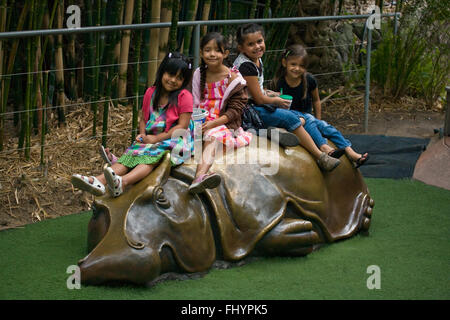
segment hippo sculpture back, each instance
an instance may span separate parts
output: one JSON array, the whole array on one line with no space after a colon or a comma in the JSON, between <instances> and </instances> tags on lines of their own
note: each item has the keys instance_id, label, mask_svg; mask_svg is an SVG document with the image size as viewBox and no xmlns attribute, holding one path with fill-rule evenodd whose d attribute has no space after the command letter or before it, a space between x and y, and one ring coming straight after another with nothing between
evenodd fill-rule
<instances>
[{"instance_id":1,"label":"hippo sculpture back","mask_svg":"<svg viewBox=\"0 0 450 320\"><path fill-rule=\"evenodd\" d=\"M226 164L216 161L211 169L222 176L222 184L217 188L208 190L198 195L188 194L188 187L194 177L196 165L192 163L172 168L168 153L158 167L148 176L116 198L106 195L95 198L93 216L88 225L88 255L79 261L82 283L95 284L113 281L123 281L146 285L167 272L186 273L203 272L208 270L216 260L235 262L250 256L285 255L295 256L308 254L321 245L350 237L361 231L368 232L374 202L360 173L345 156L341 158L341 165L331 172L322 172L311 155L300 146L284 149L277 146L272 150L270 141L265 149L252 146L235 150L234 156L247 156L253 152L259 152L261 158L277 159L278 171L274 174L263 174L265 164Z\"/></svg>"}]
</instances>

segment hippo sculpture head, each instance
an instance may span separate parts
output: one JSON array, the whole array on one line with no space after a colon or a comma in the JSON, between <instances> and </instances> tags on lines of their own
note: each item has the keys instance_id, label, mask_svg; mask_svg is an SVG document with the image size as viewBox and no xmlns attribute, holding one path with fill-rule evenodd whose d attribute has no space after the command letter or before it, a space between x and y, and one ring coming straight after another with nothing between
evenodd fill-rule
<instances>
[{"instance_id":1,"label":"hippo sculpture head","mask_svg":"<svg viewBox=\"0 0 450 320\"><path fill-rule=\"evenodd\" d=\"M259 152L262 157L271 158L276 153L278 161L277 173L268 175L263 173L264 164L224 164L216 161L211 170L222 175L222 183L217 189L210 189L199 195L189 194L187 190L194 177L196 167L194 163L171 168L168 153L158 167L148 176L116 198L106 195L95 198L93 216L88 225L88 255L79 261L82 283L95 284L113 281L125 281L144 285L169 272L188 273L207 271L216 260L236 262L250 255L306 255L323 244L351 237L360 231L368 232L374 203L360 173L345 156L341 158L341 165L331 172L322 172L310 154L301 147L266 149L250 146L235 150L234 154Z\"/></svg>"}]
</instances>

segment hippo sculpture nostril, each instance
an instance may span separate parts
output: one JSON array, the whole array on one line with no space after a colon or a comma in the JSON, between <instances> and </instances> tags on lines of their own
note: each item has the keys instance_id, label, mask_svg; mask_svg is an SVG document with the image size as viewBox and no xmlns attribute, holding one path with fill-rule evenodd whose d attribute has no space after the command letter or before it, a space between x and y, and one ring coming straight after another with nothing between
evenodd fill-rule
<instances>
[{"instance_id":1,"label":"hippo sculpture nostril","mask_svg":"<svg viewBox=\"0 0 450 320\"><path fill-rule=\"evenodd\" d=\"M199 195L193 195L188 192L188 187L194 176L196 164L192 163L173 168L171 167L168 154L149 176L127 190L120 197L114 198L105 195L95 199L95 211L88 228L88 247L90 252L80 263L82 282L94 284L118 280L144 284L152 281L162 274L174 271L184 273L207 271L217 259L233 262L243 259L251 253L255 255L307 255L321 244L347 238L361 231L367 233L370 225L374 203L360 173L345 157L341 158L341 165L332 172L322 172L311 155L299 145L287 151L277 148L279 170L271 175L263 174L261 164L224 164L217 161L211 169L222 176L222 184L215 189L210 189ZM254 146L234 150L237 157L243 152L258 152L266 157L273 156L273 149L266 151Z\"/></svg>"}]
</instances>

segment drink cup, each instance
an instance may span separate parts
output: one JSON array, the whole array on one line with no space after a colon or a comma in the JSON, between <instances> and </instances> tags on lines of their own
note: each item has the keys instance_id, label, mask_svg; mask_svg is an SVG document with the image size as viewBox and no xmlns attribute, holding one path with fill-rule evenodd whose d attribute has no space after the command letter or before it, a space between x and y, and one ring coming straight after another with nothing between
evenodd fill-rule
<instances>
[{"instance_id":1,"label":"drink cup","mask_svg":"<svg viewBox=\"0 0 450 320\"><path fill-rule=\"evenodd\" d=\"M194 108L193 110L192 117L193 121L194 119L195 124L202 124L206 121L206 117L210 114L209 113L207 110L199 108Z\"/></svg>"},{"instance_id":2,"label":"drink cup","mask_svg":"<svg viewBox=\"0 0 450 320\"><path fill-rule=\"evenodd\" d=\"M292 96L283 94L284 95L280 95L279 97L285 100L289 100L290 102L289 106L287 107L290 109L292 102L293 98Z\"/></svg>"}]
</instances>

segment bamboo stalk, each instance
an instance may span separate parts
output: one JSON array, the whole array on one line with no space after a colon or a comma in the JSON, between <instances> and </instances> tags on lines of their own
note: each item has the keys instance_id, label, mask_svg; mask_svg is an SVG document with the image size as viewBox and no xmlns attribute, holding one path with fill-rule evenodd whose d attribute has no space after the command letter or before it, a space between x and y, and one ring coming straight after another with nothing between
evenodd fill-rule
<instances>
[{"instance_id":1,"label":"bamboo stalk","mask_svg":"<svg viewBox=\"0 0 450 320\"><path fill-rule=\"evenodd\" d=\"M185 27L184 33L183 50L183 54L187 56L189 55L189 53L191 42L193 26L190 27ZM188 4L187 13L185 20L186 21L191 21L195 20L198 4L198 0L189 0Z\"/></svg>"},{"instance_id":2,"label":"bamboo stalk","mask_svg":"<svg viewBox=\"0 0 450 320\"><path fill-rule=\"evenodd\" d=\"M169 35L169 51L173 51L177 49L177 29L179 17L180 4L178 1L174 0L172 2L172 20Z\"/></svg>"},{"instance_id":3,"label":"bamboo stalk","mask_svg":"<svg viewBox=\"0 0 450 320\"><path fill-rule=\"evenodd\" d=\"M100 55L101 53L100 34L96 32L95 36L96 48L95 54L95 58L94 79L94 83L93 93L94 101L92 105L93 117L93 123L92 127L93 129L92 136L94 137L96 136L97 118L98 105L99 95L99 75ZM97 11L96 24L98 27L101 23L101 0L97 0Z\"/></svg>"},{"instance_id":4,"label":"bamboo stalk","mask_svg":"<svg viewBox=\"0 0 450 320\"><path fill-rule=\"evenodd\" d=\"M87 53L85 56L85 64L89 67L84 73L85 77L84 84L85 85L84 90L85 98L87 101L91 101L93 97L94 79L94 70L92 67L95 62L95 42L93 37L93 33L87 33L85 36L85 46ZM93 26L93 19L92 14L93 16L92 0L85 0L85 13L87 26Z\"/></svg>"},{"instance_id":5,"label":"bamboo stalk","mask_svg":"<svg viewBox=\"0 0 450 320\"><path fill-rule=\"evenodd\" d=\"M266 0L265 2L264 11L263 18L267 18L269 17L269 13L271 0Z\"/></svg>"},{"instance_id":6,"label":"bamboo stalk","mask_svg":"<svg viewBox=\"0 0 450 320\"><path fill-rule=\"evenodd\" d=\"M121 38L121 32L114 32L112 41L114 46L112 63L117 64L120 58ZM114 9L114 24L118 25L122 24L123 20L124 4L124 0L118 0L113 3L115 4ZM113 81L113 87L117 88L119 79L118 73L119 67L117 66L111 66L108 77L112 83ZM116 99L118 95L118 90L111 90L111 96L115 105L118 103Z\"/></svg>"},{"instance_id":7,"label":"bamboo stalk","mask_svg":"<svg viewBox=\"0 0 450 320\"><path fill-rule=\"evenodd\" d=\"M162 28L160 29L159 40L159 47L158 62L158 66L168 52L168 41L170 28ZM161 22L167 22L171 21L172 17L172 0L162 0L161 5ZM205 1L209 1L211 0L207 0Z\"/></svg>"},{"instance_id":8,"label":"bamboo stalk","mask_svg":"<svg viewBox=\"0 0 450 320\"><path fill-rule=\"evenodd\" d=\"M129 54L130 36L130 30L124 30L122 36L120 56L119 76L118 97L122 101L118 101L124 104L127 102L122 100L122 99L126 97L127 81L128 59ZM132 23L133 16L134 0L126 0L125 15L124 24L126 25Z\"/></svg>"},{"instance_id":9,"label":"bamboo stalk","mask_svg":"<svg viewBox=\"0 0 450 320\"><path fill-rule=\"evenodd\" d=\"M36 110L33 114L33 126L35 130L36 135L40 130L39 124L41 123L42 111L42 105L41 88L42 76L39 71L41 70L41 66L40 62L43 54L41 47L41 37L35 37L34 47L35 51L35 55L33 70L35 74L35 82L34 80L35 88L34 93L32 101L32 106L34 110ZM37 9L35 12L35 16L33 20L33 29L37 30L42 28L44 15L46 6L45 2L38 1L37 5Z\"/></svg>"},{"instance_id":10,"label":"bamboo stalk","mask_svg":"<svg viewBox=\"0 0 450 320\"><path fill-rule=\"evenodd\" d=\"M69 89L68 91L70 99L75 100L77 95L77 91L76 72L75 68L76 66L75 42L75 40L76 36L72 33L69 37L68 48L68 67L71 69L68 74L69 75L69 79L68 81L69 85Z\"/></svg>"},{"instance_id":11,"label":"bamboo stalk","mask_svg":"<svg viewBox=\"0 0 450 320\"><path fill-rule=\"evenodd\" d=\"M44 148L45 144L46 126L46 112L43 112L41 119L41 138L40 143L41 141L40 160L40 164L42 168L44 165ZM48 79L49 73L47 70L44 74L43 98L44 104L44 109L47 109L47 104L48 98L47 100L48 88Z\"/></svg>"},{"instance_id":12,"label":"bamboo stalk","mask_svg":"<svg viewBox=\"0 0 450 320\"><path fill-rule=\"evenodd\" d=\"M7 7L7 0L2 0L0 7L0 32L6 32L6 21L7 15L6 17ZM4 57L3 41L0 39L0 97L3 97L4 87L3 71ZM0 98L0 108L1 112L0 119L1 123L0 126L1 130L0 135L0 151L4 150L3 149L3 130L4 126L3 103L3 99Z\"/></svg>"},{"instance_id":13,"label":"bamboo stalk","mask_svg":"<svg viewBox=\"0 0 450 320\"><path fill-rule=\"evenodd\" d=\"M131 142L133 142L137 133L138 121L139 100L140 102L139 95L139 82L140 66L141 54L142 35L142 31L135 32L136 38L135 59L136 63L134 73L134 92L135 98L133 103L132 116ZM136 15L136 19L138 24L142 24L142 0L137 1ZM158 48L157 44L152 46ZM157 41L155 39L154 43ZM159 13L159 7L158 10Z\"/></svg>"},{"instance_id":14,"label":"bamboo stalk","mask_svg":"<svg viewBox=\"0 0 450 320\"><path fill-rule=\"evenodd\" d=\"M3 90L1 99L0 104L1 104L0 117L0 150L3 150L4 136L4 114L6 110L7 103L11 81L11 77L8 76L2 80L4 80ZM6 70L6 74L11 74L13 71L15 59L16 57L20 39L16 38L14 40L9 54L7 67ZM26 2L23 7L19 18L17 26L16 31L22 31L29 9L29 4L30 3Z\"/></svg>"},{"instance_id":15,"label":"bamboo stalk","mask_svg":"<svg viewBox=\"0 0 450 320\"><path fill-rule=\"evenodd\" d=\"M250 19L255 18L256 18L257 14L257 5L258 1L256 0L252 0L252 3L250 11L250 17L249 17Z\"/></svg>"},{"instance_id":16,"label":"bamboo stalk","mask_svg":"<svg viewBox=\"0 0 450 320\"><path fill-rule=\"evenodd\" d=\"M64 90L64 72L63 55L62 48L63 42L62 35L60 34L56 36L56 48L55 57L56 69L57 97L57 102L58 106L57 110L58 114L58 121L59 125L65 124L65 103L64 99L65 95ZM57 28L61 29L63 27L64 9L64 0L59 0L57 14Z\"/></svg>"},{"instance_id":17,"label":"bamboo stalk","mask_svg":"<svg viewBox=\"0 0 450 320\"><path fill-rule=\"evenodd\" d=\"M211 0L205 0L203 4L202 19L203 20L209 20L210 11L211 7ZM204 36L207 32L207 26L205 25L201 27L201 36Z\"/></svg>"},{"instance_id":18,"label":"bamboo stalk","mask_svg":"<svg viewBox=\"0 0 450 320\"><path fill-rule=\"evenodd\" d=\"M159 45L150 45L149 52L148 60L149 60L148 66L148 70L147 87L151 86L155 82L158 65ZM152 1L151 14L151 18L150 23L160 23L161 1L159 0ZM150 35L151 43L159 43L159 36L160 30L156 28L152 28L150 31Z\"/></svg>"},{"instance_id":19,"label":"bamboo stalk","mask_svg":"<svg viewBox=\"0 0 450 320\"><path fill-rule=\"evenodd\" d=\"M224 0L222 3L222 10L223 14L222 18L223 20L227 20L229 19L228 14L229 13L228 6L231 5L231 2ZM228 29L227 25L223 25L222 28L222 33L226 39L227 36L228 30Z\"/></svg>"},{"instance_id":20,"label":"bamboo stalk","mask_svg":"<svg viewBox=\"0 0 450 320\"><path fill-rule=\"evenodd\" d=\"M100 40L100 48L99 46L101 64L105 64L105 52L110 44L110 38L103 32L99 34ZM98 94L100 97L104 96L104 91L106 78L104 76L108 69L108 67L102 67L99 71L99 85ZM107 21L107 1L101 1L100 16L100 25L104 26L108 24Z\"/></svg>"},{"instance_id":21,"label":"bamboo stalk","mask_svg":"<svg viewBox=\"0 0 450 320\"><path fill-rule=\"evenodd\" d=\"M26 94L25 109L26 111L23 115L22 127L21 130L24 130L24 135L25 143L24 154L26 159L29 160L30 158L31 132L31 117L32 101L33 81L33 77L32 73L33 69L33 45L34 39L30 37L27 41L26 53L27 59L27 81ZM33 30L34 24L33 26L35 15L35 0L30 0L30 11L31 13L29 21L29 28Z\"/></svg>"}]
</instances>

